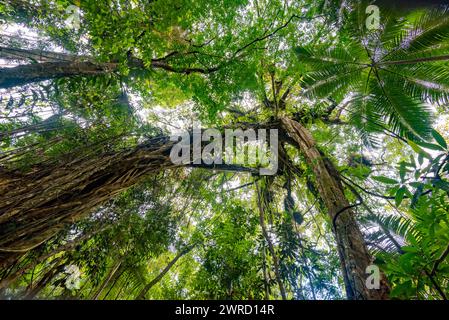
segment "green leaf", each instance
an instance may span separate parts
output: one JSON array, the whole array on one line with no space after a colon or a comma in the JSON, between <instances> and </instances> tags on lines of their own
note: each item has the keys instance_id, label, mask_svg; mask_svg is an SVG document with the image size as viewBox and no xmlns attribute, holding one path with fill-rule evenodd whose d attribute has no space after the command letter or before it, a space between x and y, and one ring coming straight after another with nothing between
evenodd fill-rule
<instances>
[{"instance_id":1,"label":"green leaf","mask_svg":"<svg viewBox=\"0 0 449 320\"><path fill-rule=\"evenodd\" d=\"M419 164L422 165L423 163L424 158L422 154L419 154L418 159Z\"/></svg>"},{"instance_id":2,"label":"green leaf","mask_svg":"<svg viewBox=\"0 0 449 320\"><path fill-rule=\"evenodd\" d=\"M377 181L382 183L389 184L398 184L399 182L394 179L382 176L373 176L372 178Z\"/></svg>"},{"instance_id":3,"label":"green leaf","mask_svg":"<svg viewBox=\"0 0 449 320\"><path fill-rule=\"evenodd\" d=\"M445 140L436 130L432 130L432 135L437 143L445 150L449 149L448 148L447 142Z\"/></svg>"},{"instance_id":4,"label":"green leaf","mask_svg":"<svg viewBox=\"0 0 449 320\"><path fill-rule=\"evenodd\" d=\"M408 172L406 167L406 163L405 162L401 162L400 164L399 171L401 182L403 183L405 180L406 173Z\"/></svg>"},{"instance_id":5,"label":"green leaf","mask_svg":"<svg viewBox=\"0 0 449 320\"><path fill-rule=\"evenodd\" d=\"M444 148L439 145L430 143L428 143L420 141L415 143L422 147L430 150L443 151L447 151Z\"/></svg>"},{"instance_id":6,"label":"green leaf","mask_svg":"<svg viewBox=\"0 0 449 320\"><path fill-rule=\"evenodd\" d=\"M419 249L417 247L413 246L404 246L400 249L402 249L402 251L409 253L418 253L419 251Z\"/></svg>"},{"instance_id":7,"label":"green leaf","mask_svg":"<svg viewBox=\"0 0 449 320\"><path fill-rule=\"evenodd\" d=\"M408 297L411 295L413 295L414 291L413 284L411 280L408 280L403 283L398 284L392 289L391 294L392 297Z\"/></svg>"},{"instance_id":8,"label":"green leaf","mask_svg":"<svg viewBox=\"0 0 449 320\"><path fill-rule=\"evenodd\" d=\"M424 157L431 160L432 159L431 155L426 152L421 148L414 142L410 140L407 140L408 143L413 150L417 153L423 157Z\"/></svg>"},{"instance_id":9,"label":"green leaf","mask_svg":"<svg viewBox=\"0 0 449 320\"><path fill-rule=\"evenodd\" d=\"M417 188L423 184L420 182L412 182L410 183L409 184L409 185L415 188Z\"/></svg>"},{"instance_id":10,"label":"green leaf","mask_svg":"<svg viewBox=\"0 0 449 320\"><path fill-rule=\"evenodd\" d=\"M401 204L404 198L405 194L407 190L408 189L404 186L402 186L397 192L395 198L395 203L398 208Z\"/></svg>"}]
</instances>

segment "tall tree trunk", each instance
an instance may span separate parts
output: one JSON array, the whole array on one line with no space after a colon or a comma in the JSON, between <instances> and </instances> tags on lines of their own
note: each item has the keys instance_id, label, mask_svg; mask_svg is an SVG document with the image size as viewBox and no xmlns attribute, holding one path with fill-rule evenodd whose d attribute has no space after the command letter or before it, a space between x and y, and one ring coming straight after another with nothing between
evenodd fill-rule
<instances>
[{"instance_id":1,"label":"tall tree trunk","mask_svg":"<svg viewBox=\"0 0 449 320\"><path fill-rule=\"evenodd\" d=\"M306 128L296 121L286 118L282 118L282 125L289 135L296 143L314 173L320 195L328 211L329 218L333 223L335 227L333 228L336 239L347 296L348 299L389 299L389 287L384 275L381 273L380 285L380 289L368 289L366 285L366 268L373 263L373 259L369 253L362 234L355 219L353 211L344 193L343 187L339 178L339 174L329 159L323 156L317 148L316 143L311 134Z\"/></svg>"},{"instance_id":2,"label":"tall tree trunk","mask_svg":"<svg viewBox=\"0 0 449 320\"><path fill-rule=\"evenodd\" d=\"M265 296L265 300L269 300L270 295L269 290L269 281L267 271L266 262L266 258L265 247L263 247L262 251L263 263L262 267L263 267L264 286Z\"/></svg>"},{"instance_id":3,"label":"tall tree trunk","mask_svg":"<svg viewBox=\"0 0 449 320\"><path fill-rule=\"evenodd\" d=\"M20 65L10 68L0 68L0 88L9 88L17 86L22 86L30 83L67 77L82 76L92 76L110 73L116 71L119 65L117 62L96 62L93 57L41 50L31 49L25 49L10 47L4 47L0 46L0 57L7 60L26 61L34 61L35 63ZM142 60L130 58L129 62L129 66L135 68L144 68Z\"/></svg>"}]
</instances>

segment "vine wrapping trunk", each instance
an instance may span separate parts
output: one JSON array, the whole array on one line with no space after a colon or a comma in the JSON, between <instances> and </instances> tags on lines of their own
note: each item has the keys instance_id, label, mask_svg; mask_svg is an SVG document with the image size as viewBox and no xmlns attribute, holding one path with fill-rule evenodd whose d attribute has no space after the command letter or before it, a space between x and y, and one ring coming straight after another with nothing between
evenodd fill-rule
<instances>
[{"instance_id":1,"label":"vine wrapping trunk","mask_svg":"<svg viewBox=\"0 0 449 320\"><path fill-rule=\"evenodd\" d=\"M284 128L293 140L294 140L314 172L319 194L328 210L329 219L335 222L334 234L337 242L337 246L346 290L347 298L352 299L376 300L389 298L389 288L385 276L381 273L380 285L380 289L368 289L365 283L366 275L366 268L372 264L372 258L369 253L362 234L355 219L353 211L344 193L343 187L340 181L338 172L330 161L325 157L321 153L317 148L316 143L311 134L306 128L296 121L284 117L281 121ZM345 208L348 210L340 211Z\"/></svg>"},{"instance_id":2,"label":"vine wrapping trunk","mask_svg":"<svg viewBox=\"0 0 449 320\"><path fill-rule=\"evenodd\" d=\"M11 258L18 256L35 248L53 236L65 226L76 221L81 217L109 199L140 182L148 174L175 167L168 156L173 143L169 141L167 137L159 137L151 140L133 149L96 155L86 159L77 159L50 167L41 166L35 167L28 173L14 173L4 170L0 170L0 233L0 265L11 262Z\"/></svg>"}]
</instances>

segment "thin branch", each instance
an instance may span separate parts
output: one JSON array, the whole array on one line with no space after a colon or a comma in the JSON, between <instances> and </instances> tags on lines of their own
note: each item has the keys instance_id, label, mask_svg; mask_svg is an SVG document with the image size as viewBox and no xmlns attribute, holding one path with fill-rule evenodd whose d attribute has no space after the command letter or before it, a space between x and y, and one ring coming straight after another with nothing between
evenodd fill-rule
<instances>
[{"instance_id":1,"label":"thin branch","mask_svg":"<svg viewBox=\"0 0 449 320\"><path fill-rule=\"evenodd\" d=\"M440 257L435 261L434 265L430 274L433 276L435 275L437 271L439 266L446 258L449 254L449 244L447 247Z\"/></svg>"},{"instance_id":2,"label":"thin branch","mask_svg":"<svg viewBox=\"0 0 449 320\"><path fill-rule=\"evenodd\" d=\"M312 18L308 18L303 16L292 15L287 21L287 22L277 28L272 32L261 37L259 37L253 40L247 44L240 48L234 53L234 57L242 51L256 43L267 39L273 36L281 30L287 27L291 22L295 18L300 20L304 19L308 20L315 19L323 16L324 15L320 15Z\"/></svg>"}]
</instances>

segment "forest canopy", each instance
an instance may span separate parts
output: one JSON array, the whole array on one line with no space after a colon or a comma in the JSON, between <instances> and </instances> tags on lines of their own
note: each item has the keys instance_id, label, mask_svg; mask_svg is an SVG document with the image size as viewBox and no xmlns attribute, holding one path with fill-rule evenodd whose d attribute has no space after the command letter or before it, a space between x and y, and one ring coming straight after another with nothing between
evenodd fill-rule
<instances>
[{"instance_id":1,"label":"forest canopy","mask_svg":"<svg viewBox=\"0 0 449 320\"><path fill-rule=\"evenodd\" d=\"M316 0L0 0L0 299L80 299L103 300L161 299L304 300L382 300L397 299L448 300L449 286L449 7L436 3L431 5L391 6L385 1ZM225 148L215 149L211 156L225 159L219 163L195 159L195 150L207 150L205 139L187 146L188 160L171 161L178 141L172 137L181 131L195 142L196 125L200 124L199 135L209 132L215 144L229 131L266 133L267 155L276 160L274 172L264 170L262 161L249 161L250 141L232 142L230 150L244 154L241 164L228 161Z\"/></svg>"}]
</instances>

